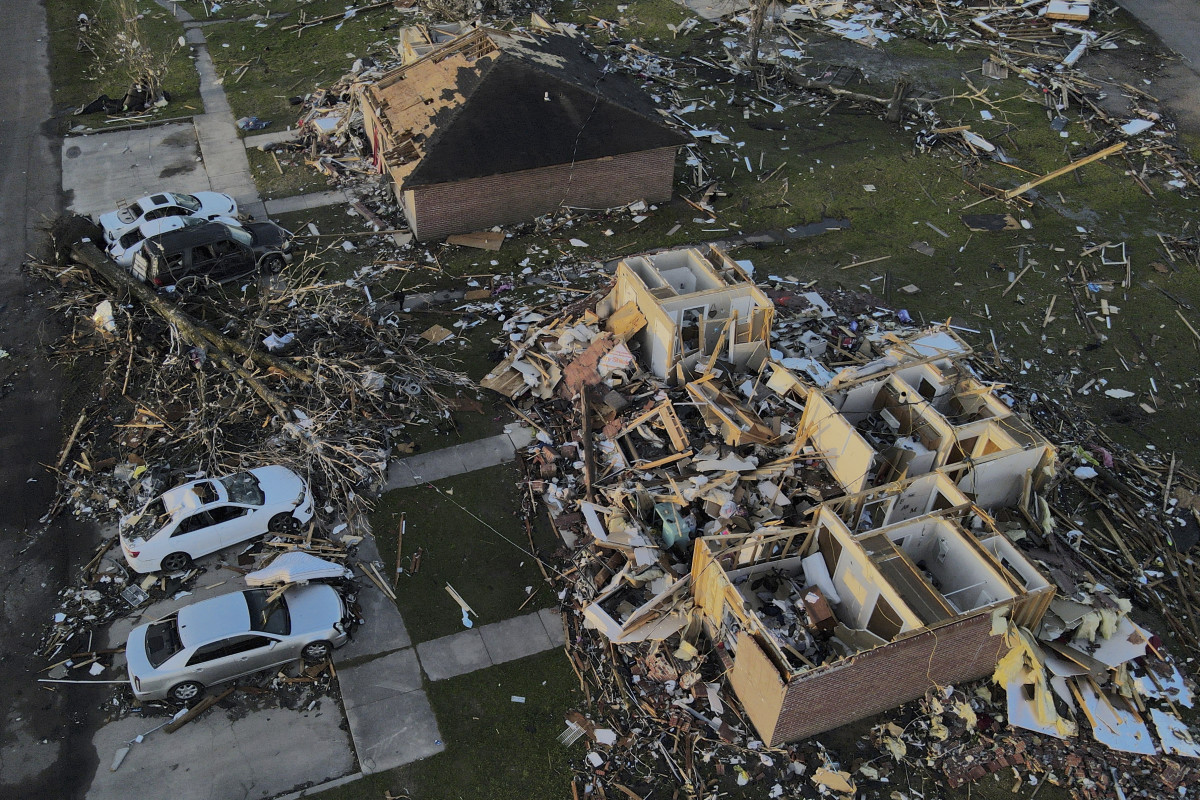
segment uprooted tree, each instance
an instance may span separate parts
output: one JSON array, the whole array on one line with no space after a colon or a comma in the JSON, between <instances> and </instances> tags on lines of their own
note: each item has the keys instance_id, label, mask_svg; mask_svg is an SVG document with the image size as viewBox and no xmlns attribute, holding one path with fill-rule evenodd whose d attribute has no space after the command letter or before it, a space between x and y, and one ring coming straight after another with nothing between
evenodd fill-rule
<instances>
[{"instance_id":1,"label":"uprooted tree","mask_svg":"<svg viewBox=\"0 0 1200 800\"><path fill-rule=\"evenodd\" d=\"M164 97L164 90L172 58L185 43L183 36L170 45L162 47L152 45L143 24L144 16L138 9L136 0L101 0L94 16L81 32L81 39L96 57L91 69L95 79L108 84L117 83L126 89L122 105L123 111L141 111Z\"/></svg>"}]
</instances>

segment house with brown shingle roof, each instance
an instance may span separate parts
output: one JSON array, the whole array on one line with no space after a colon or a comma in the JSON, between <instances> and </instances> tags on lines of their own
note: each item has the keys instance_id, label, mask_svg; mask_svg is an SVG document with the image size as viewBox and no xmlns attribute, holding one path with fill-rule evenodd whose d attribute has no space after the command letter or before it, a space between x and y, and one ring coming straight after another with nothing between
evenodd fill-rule
<instances>
[{"instance_id":1,"label":"house with brown shingle roof","mask_svg":"<svg viewBox=\"0 0 1200 800\"><path fill-rule=\"evenodd\" d=\"M533 34L480 28L457 37L361 89L359 99L376 169L389 173L414 235L424 240L530 220L563 207L599 209L621 206L638 201L661 202L671 198L676 153L689 138L666 124L646 93L617 71L582 37L563 32Z\"/></svg>"}]
</instances>

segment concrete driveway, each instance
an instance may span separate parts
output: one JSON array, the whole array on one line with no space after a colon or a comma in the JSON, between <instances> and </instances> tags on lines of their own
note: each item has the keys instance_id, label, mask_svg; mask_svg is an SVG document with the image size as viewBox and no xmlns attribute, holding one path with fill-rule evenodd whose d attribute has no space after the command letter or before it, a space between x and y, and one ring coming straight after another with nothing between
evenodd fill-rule
<instances>
[{"instance_id":1,"label":"concrete driveway","mask_svg":"<svg viewBox=\"0 0 1200 800\"><path fill-rule=\"evenodd\" d=\"M212 187L201 158L195 125L189 120L162 125L73 136L64 139L62 145L63 184L70 210L83 215L93 215L112 210L120 199L142 197L157 191L168 190L187 192L222 190Z\"/></svg>"},{"instance_id":2,"label":"concrete driveway","mask_svg":"<svg viewBox=\"0 0 1200 800\"><path fill-rule=\"evenodd\" d=\"M141 786L170 787L170 796L179 800L237 797L273 797L306 785L391 769L444 750L434 713L425 694L417 655L395 604L366 579L361 579L358 599L365 621L349 644L334 653L341 699L335 695L320 697L313 708L295 711L235 695L226 709L219 705L171 735L155 728L168 719L132 714L103 726L92 740L101 762L86 797L125 800ZM157 601L111 623L98 643L103 647L122 647L134 626L169 615L185 605L247 588L241 575L222 568L222 564L234 564L243 544L195 560L205 570L186 593ZM362 542L356 561L379 558L372 539ZM119 653L105 678L118 679L124 675L125 661ZM130 745L129 753L117 771L110 771L115 752ZM119 551L111 550L105 560L123 561ZM143 742L130 744L139 734L146 734Z\"/></svg>"},{"instance_id":3,"label":"concrete driveway","mask_svg":"<svg viewBox=\"0 0 1200 800\"><path fill-rule=\"evenodd\" d=\"M310 711L275 709L254 712L233 721L218 707L171 735L162 730L147 734L140 744L132 741L166 720L132 716L104 726L93 739L101 762L86 796L89 800L128 800L139 797L170 797L174 800L222 800L226 798L265 798L346 775L354 769L348 732L341 730L342 714L335 699L324 698ZM117 772L109 771L115 753L125 745L131 748Z\"/></svg>"}]
</instances>

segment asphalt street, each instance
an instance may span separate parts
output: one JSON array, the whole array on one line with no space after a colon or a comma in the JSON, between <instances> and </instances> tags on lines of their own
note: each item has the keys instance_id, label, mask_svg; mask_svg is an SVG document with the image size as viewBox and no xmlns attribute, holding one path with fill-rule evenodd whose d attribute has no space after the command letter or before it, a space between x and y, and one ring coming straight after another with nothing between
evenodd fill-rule
<instances>
[{"instance_id":1,"label":"asphalt street","mask_svg":"<svg viewBox=\"0 0 1200 800\"><path fill-rule=\"evenodd\" d=\"M43 221L62 209L57 142L53 137L45 16L41 1L1 0L0 5L0 73L5 79L5 91L0 93L0 285L0 417L0 641L0 702L4 715L0 733L0 797L80 797L95 767L95 752L91 746L92 714L99 698L87 687L49 693L33 680L45 661L34 656L37 641L56 604L56 594L92 547L93 533L66 514L47 526L38 523L52 500L55 482L41 464L54 462L60 445L60 401L66 381L47 359L45 345L59 336L61 323L47 310L52 293L46 284L23 273L20 266L39 245Z\"/></svg>"}]
</instances>

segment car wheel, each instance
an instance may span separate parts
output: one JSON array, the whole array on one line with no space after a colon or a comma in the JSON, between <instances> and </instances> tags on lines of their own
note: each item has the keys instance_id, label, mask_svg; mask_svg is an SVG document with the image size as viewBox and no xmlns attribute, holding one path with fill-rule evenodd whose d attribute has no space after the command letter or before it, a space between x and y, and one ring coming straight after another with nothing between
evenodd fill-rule
<instances>
[{"instance_id":1,"label":"car wheel","mask_svg":"<svg viewBox=\"0 0 1200 800\"><path fill-rule=\"evenodd\" d=\"M299 531L301 524L296 518L289 513L279 513L272 517L268 524L268 531L274 533L294 533Z\"/></svg>"},{"instance_id":2,"label":"car wheel","mask_svg":"<svg viewBox=\"0 0 1200 800\"><path fill-rule=\"evenodd\" d=\"M187 554L182 552L174 552L164 557L160 563L160 570L168 572L175 572L185 570L191 565L192 561L191 557Z\"/></svg>"},{"instance_id":3,"label":"car wheel","mask_svg":"<svg viewBox=\"0 0 1200 800\"><path fill-rule=\"evenodd\" d=\"M186 681L172 687L169 691L170 698L181 703L187 703L203 694L204 688L200 683L193 681Z\"/></svg>"},{"instance_id":4,"label":"car wheel","mask_svg":"<svg viewBox=\"0 0 1200 800\"><path fill-rule=\"evenodd\" d=\"M263 268L266 273L274 275L280 273L284 268L286 262L282 255L276 254L272 254L265 257L263 261Z\"/></svg>"},{"instance_id":5,"label":"car wheel","mask_svg":"<svg viewBox=\"0 0 1200 800\"><path fill-rule=\"evenodd\" d=\"M324 641L318 641L307 644L302 651L302 656L305 661L311 663L318 663L328 658L333 649L331 643Z\"/></svg>"}]
</instances>

